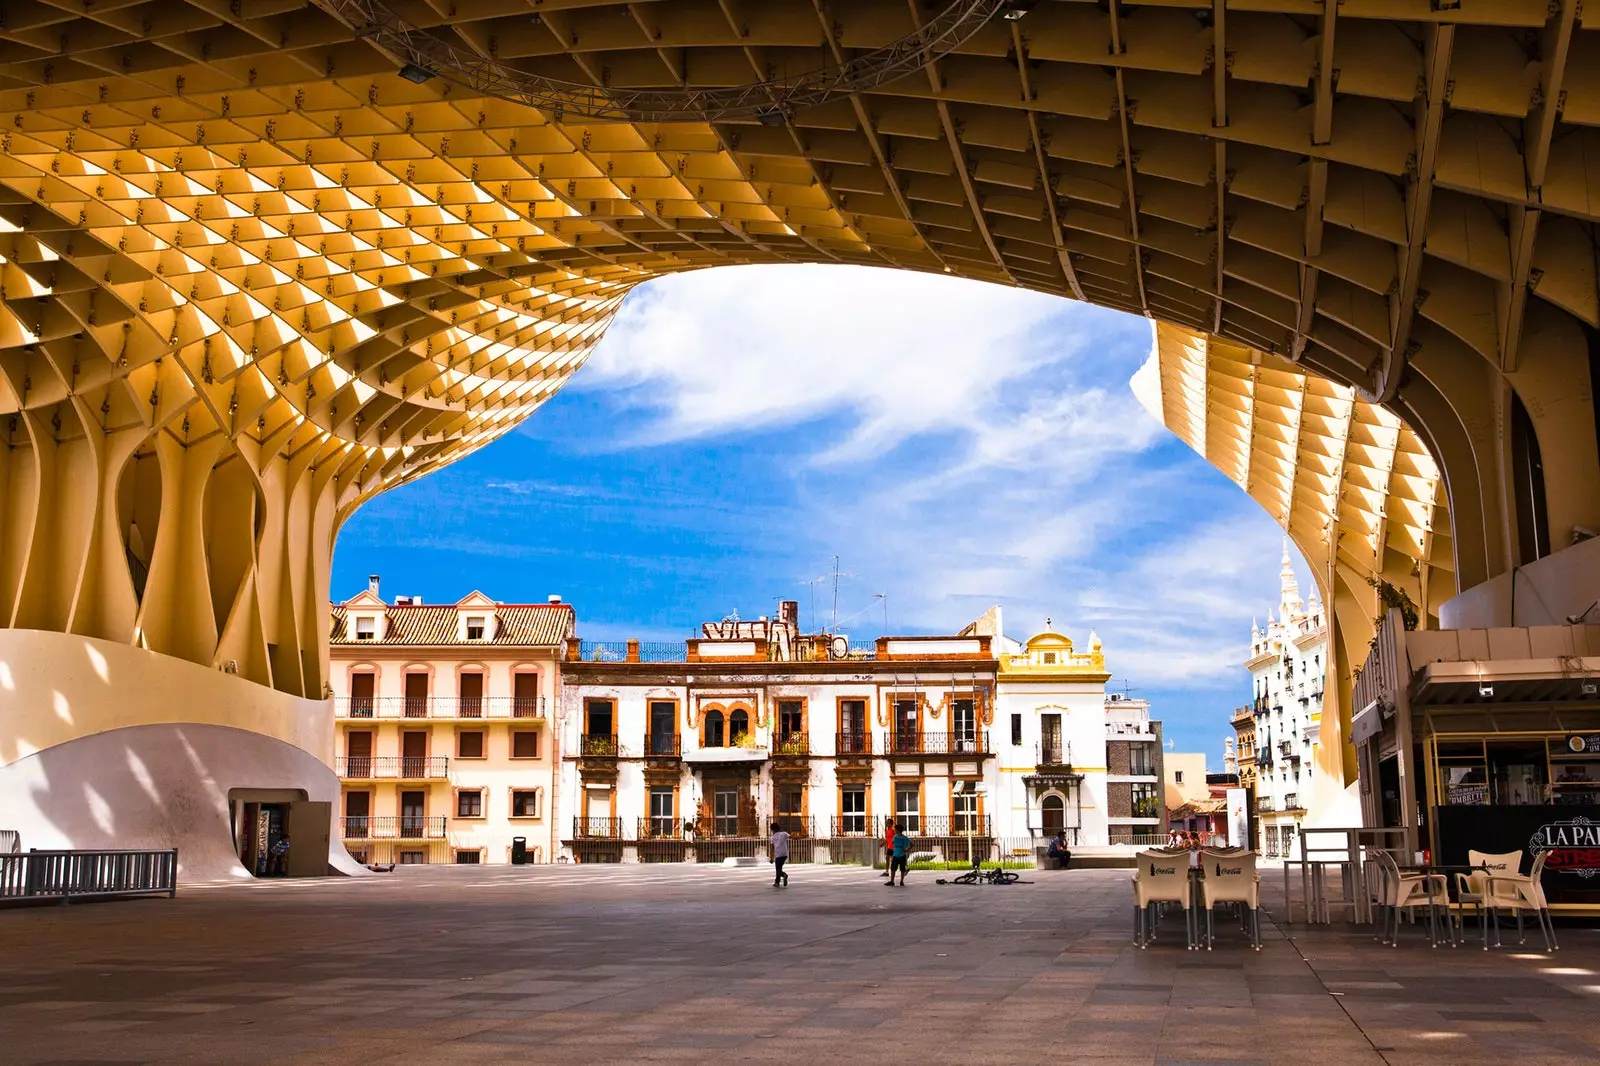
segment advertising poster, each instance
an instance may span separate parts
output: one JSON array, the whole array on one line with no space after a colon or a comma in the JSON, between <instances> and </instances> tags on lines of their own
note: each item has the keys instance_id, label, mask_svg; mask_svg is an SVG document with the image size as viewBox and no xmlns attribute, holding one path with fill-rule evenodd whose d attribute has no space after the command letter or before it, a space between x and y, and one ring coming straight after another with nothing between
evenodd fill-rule
<instances>
[{"instance_id":1,"label":"advertising poster","mask_svg":"<svg viewBox=\"0 0 1600 1066\"><path fill-rule=\"evenodd\" d=\"M1234 847L1251 847L1249 836L1248 797L1247 790L1242 788L1231 788L1226 790L1228 838L1228 845Z\"/></svg>"}]
</instances>

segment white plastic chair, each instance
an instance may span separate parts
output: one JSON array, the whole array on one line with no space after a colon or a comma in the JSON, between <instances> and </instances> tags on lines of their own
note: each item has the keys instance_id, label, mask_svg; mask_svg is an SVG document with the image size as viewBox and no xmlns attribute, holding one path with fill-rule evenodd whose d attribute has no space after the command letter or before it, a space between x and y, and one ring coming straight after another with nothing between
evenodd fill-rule
<instances>
[{"instance_id":1,"label":"white plastic chair","mask_svg":"<svg viewBox=\"0 0 1600 1066\"><path fill-rule=\"evenodd\" d=\"M1200 852L1202 873L1201 890L1206 920L1205 942L1208 951L1214 944L1214 908L1219 903L1239 903L1248 909L1249 929L1254 949L1260 951L1259 898L1259 880L1256 869L1256 856L1249 851L1205 849Z\"/></svg>"},{"instance_id":2,"label":"white plastic chair","mask_svg":"<svg viewBox=\"0 0 1600 1066\"><path fill-rule=\"evenodd\" d=\"M1401 911L1426 907L1428 911L1430 942L1433 947L1438 947L1438 916L1442 911L1451 935L1451 946L1456 946L1455 926L1450 904L1447 879L1440 874L1402 873L1388 851L1378 850L1377 855L1384 882L1380 901L1385 913L1383 931L1384 942L1397 947Z\"/></svg>"},{"instance_id":3,"label":"white plastic chair","mask_svg":"<svg viewBox=\"0 0 1600 1066\"><path fill-rule=\"evenodd\" d=\"M1490 891L1490 877L1508 874L1515 874L1519 868L1521 852L1499 853L1484 853L1469 849L1467 862L1474 867L1483 867L1467 873L1455 873L1457 899L1464 915L1465 908L1473 907L1479 920L1484 950L1488 948L1488 922L1493 921L1495 933L1495 946L1500 946L1499 911L1496 898Z\"/></svg>"},{"instance_id":4,"label":"white plastic chair","mask_svg":"<svg viewBox=\"0 0 1600 1066\"><path fill-rule=\"evenodd\" d=\"M1183 908L1186 923L1187 949L1195 948L1195 932L1192 908L1193 899L1190 879L1188 853L1185 849L1152 849L1138 853L1134 879L1132 883L1135 901L1135 943L1143 949L1154 936L1155 917L1154 910L1159 903L1177 903Z\"/></svg>"},{"instance_id":5,"label":"white plastic chair","mask_svg":"<svg viewBox=\"0 0 1600 1066\"><path fill-rule=\"evenodd\" d=\"M1537 853L1528 876L1517 873L1519 863L1513 861L1507 873L1491 873L1487 879L1491 905L1497 910L1502 908L1514 911L1517 917L1519 944L1525 943L1522 916L1524 911L1533 911L1543 936L1547 953L1559 949L1541 880L1548 851L1541 850ZM1496 924L1498 943L1498 920Z\"/></svg>"}]
</instances>

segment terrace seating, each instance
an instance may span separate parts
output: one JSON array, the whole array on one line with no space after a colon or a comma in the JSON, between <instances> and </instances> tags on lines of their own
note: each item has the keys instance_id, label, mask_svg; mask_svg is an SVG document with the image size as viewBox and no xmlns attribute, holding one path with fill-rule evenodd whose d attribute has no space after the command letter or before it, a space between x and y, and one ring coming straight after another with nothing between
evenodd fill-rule
<instances>
[{"instance_id":1,"label":"terrace seating","mask_svg":"<svg viewBox=\"0 0 1600 1066\"><path fill-rule=\"evenodd\" d=\"M1207 849L1200 852L1202 876L1199 883L1206 920L1205 942L1208 951L1214 944L1214 909L1218 903L1238 903L1246 908L1253 948L1258 951L1261 947L1259 913L1259 878L1254 854L1244 849Z\"/></svg>"},{"instance_id":2,"label":"terrace seating","mask_svg":"<svg viewBox=\"0 0 1600 1066\"><path fill-rule=\"evenodd\" d=\"M1515 871L1519 868L1521 853L1485 853L1469 849L1468 861L1471 866L1485 868L1455 874L1458 904L1463 914L1467 907L1473 908L1479 920L1483 934L1484 948L1488 949L1488 936L1484 923L1493 920L1496 946L1500 943L1498 909L1490 892L1489 881L1491 876Z\"/></svg>"},{"instance_id":3,"label":"terrace seating","mask_svg":"<svg viewBox=\"0 0 1600 1066\"><path fill-rule=\"evenodd\" d=\"M1384 916L1380 939L1391 946L1397 946L1401 911L1427 907L1431 947L1438 947L1438 919L1442 913L1451 935L1452 946L1456 946L1455 921L1449 897L1447 879L1441 874L1402 873L1391 855L1386 850L1377 850L1376 855L1382 876L1378 900Z\"/></svg>"},{"instance_id":4,"label":"terrace seating","mask_svg":"<svg viewBox=\"0 0 1600 1066\"><path fill-rule=\"evenodd\" d=\"M1196 944L1194 916L1192 911L1193 897L1190 881L1190 865L1188 852L1183 849L1150 849L1138 853L1135 875L1132 883L1135 901L1135 942L1143 950L1154 936L1157 904L1176 903L1183 908L1186 926L1187 948L1193 950Z\"/></svg>"},{"instance_id":5,"label":"terrace seating","mask_svg":"<svg viewBox=\"0 0 1600 1066\"><path fill-rule=\"evenodd\" d=\"M1542 850L1537 853L1528 876L1517 873L1518 863L1514 860L1507 873L1490 873L1487 877L1489 899L1494 910L1505 909L1514 911L1517 917L1519 944L1525 943L1522 916L1525 910L1533 912L1539 924L1547 952L1559 950L1541 879L1548 852ZM1498 919L1496 925L1498 943Z\"/></svg>"}]
</instances>

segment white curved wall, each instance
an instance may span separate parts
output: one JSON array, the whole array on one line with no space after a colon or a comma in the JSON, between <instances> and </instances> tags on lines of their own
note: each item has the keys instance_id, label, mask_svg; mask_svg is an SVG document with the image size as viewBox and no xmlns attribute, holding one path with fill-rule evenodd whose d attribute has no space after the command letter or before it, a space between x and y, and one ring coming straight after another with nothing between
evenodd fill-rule
<instances>
[{"instance_id":1,"label":"white curved wall","mask_svg":"<svg viewBox=\"0 0 1600 1066\"><path fill-rule=\"evenodd\" d=\"M21 830L23 848L179 848L180 875L185 881L248 876L234 852L227 797L231 789L294 789L338 812L341 785L330 768L333 737L332 709L327 701L301 699L194 663L99 639L45 631L0 629L0 828ZM329 831L329 864L342 872L361 872L345 851L336 831Z\"/></svg>"},{"instance_id":2,"label":"white curved wall","mask_svg":"<svg viewBox=\"0 0 1600 1066\"><path fill-rule=\"evenodd\" d=\"M20 832L23 848L178 848L181 881L249 877L234 851L228 797L230 789L301 789L308 800L328 803L330 812L337 810L341 784L332 772L306 752L277 740L243 730L194 723L138 726L99 733L61 744L0 768L0 822ZM349 856L330 823L327 863L341 873L363 872Z\"/></svg>"}]
</instances>

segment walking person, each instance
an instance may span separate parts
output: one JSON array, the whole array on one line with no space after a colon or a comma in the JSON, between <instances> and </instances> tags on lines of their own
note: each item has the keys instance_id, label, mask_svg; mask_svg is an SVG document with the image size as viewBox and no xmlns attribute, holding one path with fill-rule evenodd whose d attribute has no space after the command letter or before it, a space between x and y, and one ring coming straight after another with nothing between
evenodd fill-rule
<instances>
[{"instance_id":1,"label":"walking person","mask_svg":"<svg viewBox=\"0 0 1600 1066\"><path fill-rule=\"evenodd\" d=\"M784 869L787 860L789 856L789 834L781 828L781 824L775 821L771 825L772 834L771 843L774 868L774 887L787 887L788 881L788 876Z\"/></svg>"},{"instance_id":2,"label":"walking person","mask_svg":"<svg viewBox=\"0 0 1600 1066\"><path fill-rule=\"evenodd\" d=\"M896 824L892 819L886 822L885 842L884 840L885 850L884 858L885 866L885 876L892 878L893 854L893 844L896 831Z\"/></svg>"},{"instance_id":3,"label":"walking person","mask_svg":"<svg viewBox=\"0 0 1600 1066\"><path fill-rule=\"evenodd\" d=\"M889 887L895 887L894 874L898 868L900 875L900 887L904 887L908 868L910 839L901 827L896 827L891 848Z\"/></svg>"},{"instance_id":4,"label":"walking person","mask_svg":"<svg viewBox=\"0 0 1600 1066\"><path fill-rule=\"evenodd\" d=\"M290 848L290 838L286 832L273 845L270 850L269 876L288 876L288 855Z\"/></svg>"}]
</instances>

